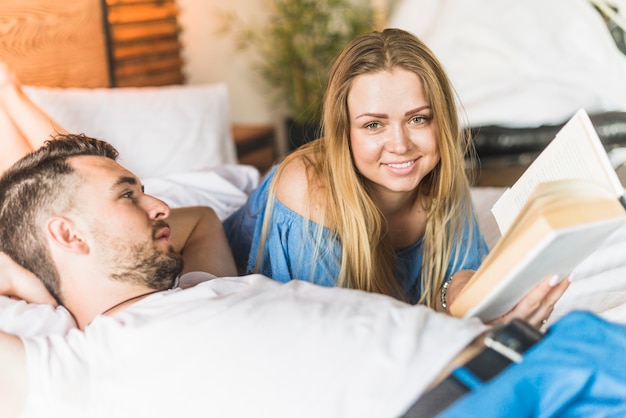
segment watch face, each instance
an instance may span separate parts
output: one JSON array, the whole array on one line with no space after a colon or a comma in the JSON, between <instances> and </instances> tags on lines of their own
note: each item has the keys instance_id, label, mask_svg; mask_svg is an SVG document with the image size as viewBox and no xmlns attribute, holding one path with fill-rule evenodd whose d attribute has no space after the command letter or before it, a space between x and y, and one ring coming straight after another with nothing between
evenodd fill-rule
<instances>
[{"instance_id":1,"label":"watch face","mask_svg":"<svg viewBox=\"0 0 626 418\"><path fill-rule=\"evenodd\" d=\"M543 337L543 333L526 322L518 319L514 319L509 323L501 327L494 329L492 334L490 332L490 338L495 341L520 354L523 353Z\"/></svg>"}]
</instances>

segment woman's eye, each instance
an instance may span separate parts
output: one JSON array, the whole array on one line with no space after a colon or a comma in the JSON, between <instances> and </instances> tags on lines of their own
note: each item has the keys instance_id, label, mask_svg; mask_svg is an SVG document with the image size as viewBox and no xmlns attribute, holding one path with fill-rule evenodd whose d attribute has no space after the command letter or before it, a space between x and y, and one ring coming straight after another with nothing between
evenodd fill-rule
<instances>
[{"instance_id":1,"label":"woman's eye","mask_svg":"<svg viewBox=\"0 0 626 418\"><path fill-rule=\"evenodd\" d=\"M411 123L418 124L422 124L428 122L429 118L425 116L419 115L418 115L411 118Z\"/></svg>"},{"instance_id":2,"label":"woman's eye","mask_svg":"<svg viewBox=\"0 0 626 418\"><path fill-rule=\"evenodd\" d=\"M365 125L366 130L367 129L375 129L380 128L381 124L378 122L371 122Z\"/></svg>"}]
</instances>

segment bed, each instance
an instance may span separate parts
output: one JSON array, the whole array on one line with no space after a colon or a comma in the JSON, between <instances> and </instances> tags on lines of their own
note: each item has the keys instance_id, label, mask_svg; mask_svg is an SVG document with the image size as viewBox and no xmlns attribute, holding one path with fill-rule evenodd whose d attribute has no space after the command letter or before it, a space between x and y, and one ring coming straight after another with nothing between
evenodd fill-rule
<instances>
[{"instance_id":1,"label":"bed","mask_svg":"<svg viewBox=\"0 0 626 418\"><path fill-rule=\"evenodd\" d=\"M231 130L228 91L225 84L191 85L176 85L153 87L106 88L106 72L99 66L97 78L83 72L79 76L35 71L31 63L14 56L13 64L24 63L28 82L24 91L67 130L107 140L120 150L122 163L138 175L144 183L147 192L160 198L173 207L204 205L212 207L220 219L224 219L243 204L251 190L259 183L260 175L256 167L239 164ZM616 232L591 256L577 268L571 287L557 305L550 322L575 309L589 309L610 320L626 323L626 229ZM29 305L0 296L0 319L4 330L24 336L43 333L63 334L69 331L74 321L64 308L53 309L39 305ZM503 187L474 187L471 193L481 229L489 245L493 246L500 236L490 210L491 206L504 191ZM85 87L85 83L96 79L98 85ZM11 0L8 5L23 4Z\"/></svg>"},{"instance_id":2,"label":"bed","mask_svg":"<svg viewBox=\"0 0 626 418\"><path fill-rule=\"evenodd\" d=\"M224 219L244 203L248 195L258 182L260 175L256 168L238 163L231 130L228 92L225 84L195 85L174 85L158 87L96 88L66 87L80 83L60 79L44 73L45 82L40 83L33 77L28 80L39 87L25 86L26 93L63 126L73 132L81 132L107 140L120 150L122 163L138 175L144 183L148 192L162 199L173 207L193 205L213 206L220 219ZM619 230L609 237L603 246L579 266L574 273L571 287L557 305L551 321L574 309L589 309L611 320L626 323L626 230ZM490 213L491 206L503 191L503 187L474 187L471 193L482 231L491 247L499 237L498 229ZM481 117L489 110L479 107L471 111L471 101L467 106L471 116L482 123L503 122L502 118L488 119ZM400 17L412 15L400 11L414 3L399 1L397 26L403 26ZM473 1L467 6L447 15L451 22L464 10L477 6ZM554 120L543 119L525 122L531 124ZM17 2L8 2L8 6L17 7ZM441 11L427 9L431 15ZM31 71L30 76L34 77L38 74ZM40 87L44 85L65 87ZM622 62L626 70L626 59Z\"/></svg>"},{"instance_id":3,"label":"bed","mask_svg":"<svg viewBox=\"0 0 626 418\"><path fill-rule=\"evenodd\" d=\"M173 207L196 205L212 206L222 220L242 205L259 180L260 174L256 167L238 163L229 122L229 104L226 86L219 83L210 85L101 89L25 87L27 94L63 126L73 132L83 132L89 135L108 140L120 150L122 163L138 175L145 184L147 192L159 197ZM593 254L575 270L571 287L557 305L550 321L555 320L573 309L589 309L611 320L626 323L626 228L617 231ZM472 196L481 229L489 246L493 247L500 234L489 209L505 189L501 187L473 187Z\"/></svg>"}]
</instances>

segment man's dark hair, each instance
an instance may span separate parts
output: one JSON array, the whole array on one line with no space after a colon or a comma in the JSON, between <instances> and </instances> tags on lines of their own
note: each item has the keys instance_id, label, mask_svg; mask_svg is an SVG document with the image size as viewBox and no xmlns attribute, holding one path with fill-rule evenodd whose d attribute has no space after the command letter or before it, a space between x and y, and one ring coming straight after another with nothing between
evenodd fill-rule
<instances>
[{"instance_id":1,"label":"man's dark hair","mask_svg":"<svg viewBox=\"0 0 626 418\"><path fill-rule=\"evenodd\" d=\"M75 171L67 162L68 158L78 156L101 156L117 161L118 151L111 145L103 141L88 137L83 134L60 134L47 141L42 147L19 160L8 169L0 178L0 249L21 265L32 272L43 281L49 292L60 302L59 275L51 256L44 235L44 222L51 216L64 213L74 206L74 191L79 184L80 180Z\"/></svg>"}]
</instances>

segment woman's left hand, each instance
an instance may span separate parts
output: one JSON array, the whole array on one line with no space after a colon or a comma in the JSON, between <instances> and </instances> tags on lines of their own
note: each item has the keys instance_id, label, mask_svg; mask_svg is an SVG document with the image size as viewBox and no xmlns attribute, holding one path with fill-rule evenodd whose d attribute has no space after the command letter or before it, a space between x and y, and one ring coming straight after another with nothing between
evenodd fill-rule
<instances>
[{"instance_id":1,"label":"woman's left hand","mask_svg":"<svg viewBox=\"0 0 626 418\"><path fill-rule=\"evenodd\" d=\"M514 318L521 318L538 328L543 326L553 311L555 305L570 285L570 278L566 278L555 284L556 277L551 276L541 282L518 302L516 306L510 311L504 315L487 323L494 325L508 322Z\"/></svg>"}]
</instances>

